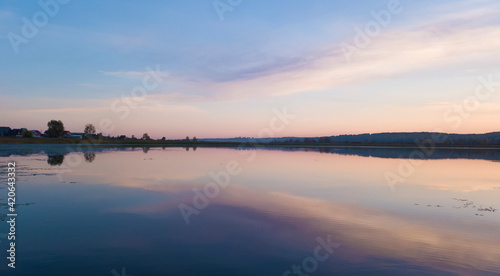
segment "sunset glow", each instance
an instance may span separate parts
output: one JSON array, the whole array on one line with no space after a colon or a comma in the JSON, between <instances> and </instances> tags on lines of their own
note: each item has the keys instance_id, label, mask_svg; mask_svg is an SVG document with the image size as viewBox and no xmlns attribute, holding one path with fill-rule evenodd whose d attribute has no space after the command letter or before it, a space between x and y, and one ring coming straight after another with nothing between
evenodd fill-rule
<instances>
[{"instance_id":1,"label":"sunset glow","mask_svg":"<svg viewBox=\"0 0 500 276\"><path fill-rule=\"evenodd\" d=\"M154 138L166 137L172 139L194 136L207 138L244 136L257 137L260 129L267 127L275 109L284 109L296 116L292 123L273 136L311 136L399 131L441 131L459 133L485 133L499 130L492 122L498 119L500 92L498 88L500 52L500 5L495 1L373 1L364 5L334 1L282 1L271 2L247 1L220 16L210 1L167 3L158 1L144 6L140 0L117 6L117 1L85 1L85 5L74 0L58 7L58 12L42 26L33 25L38 32L26 42L21 42L12 35L23 37L25 21L44 8L36 5L6 1L0 4L0 29L2 41L0 45L0 95L1 99L0 125L44 130L47 120L63 120L67 129L81 132L85 124L92 123L106 135L141 135L146 131ZM490 86L480 99L476 94L483 80L490 80ZM99 127L104 119L111 121L112 128Z\"/></svg>"}]
</instances>

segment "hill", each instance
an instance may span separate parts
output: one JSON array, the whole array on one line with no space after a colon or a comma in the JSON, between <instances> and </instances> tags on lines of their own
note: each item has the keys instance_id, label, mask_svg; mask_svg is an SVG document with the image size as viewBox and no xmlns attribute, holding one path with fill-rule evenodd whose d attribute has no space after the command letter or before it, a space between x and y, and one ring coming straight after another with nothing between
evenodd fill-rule
<instances>
[{"instance_id":1,"label":"hill","mask_svg":"<svg viewBox=\"0 0 500 276\"><path fill-rule=\"evenodd\" d=\"M384 133L346 135L315 137L291 137L269 138L238 137L234 138L212 139L198 139L202 141L221 142L254 143L287 143L300 144L305 143L309 144L313 143L322 144L399 144L414 144L418 142L426 141L430 140L437 144L448 145L500 145L500 132L494 132L482 134L452 134L436 132L386 132Z\"/></svg>"}]
</instances>

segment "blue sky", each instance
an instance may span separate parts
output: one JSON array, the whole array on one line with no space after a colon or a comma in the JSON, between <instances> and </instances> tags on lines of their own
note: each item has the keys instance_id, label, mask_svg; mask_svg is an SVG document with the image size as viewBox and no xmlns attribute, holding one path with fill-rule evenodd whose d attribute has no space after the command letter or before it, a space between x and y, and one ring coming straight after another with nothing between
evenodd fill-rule
<instances>
[{"instance_id":1,"label":"blue sky","mask_svg":"<svg viewBox=\"0 0 500 276\"><path fill-rule=\"evenodd\" d=\"M99 126L102 119L109 119L113 126L112 135L123 134L141 136L145 131L154 137L180 138L185 136L212 137L257 136L260 130L269 126L274 109L285 110L296 115L292 122L273 136L308 136L389 131L430 131L438 129L460 133L497 131L495 123L499 115L499 91L494 91L464 113L457 112L454 106L467 104L464 100L473 98L480 77L500 80L500 5L494 1L307 1L303 0L287 1L214 1L232 9L223 14L222 21L212 1L72 1L41 0L54 11L30 38L23 36L24 18L32 23L48 12L36 1L5 0L0 3L0 125L44 130L50 119L61 119L69 130L81 131L87 122ZM138 97L134 90L148 75L146 68L155 68L162 81ZM367 44L359 47L355 45L356 27L369 37ZM124 117L110 106L117 100L130 111ZM384 26L373 15L389 12L390 18ZM24 37L28 42L12 46L12 34ZM354 45L357 51L347 58L342 45ZM369 36L365 28L371 24L380 28ZM397 7L398 13L391 12L390 5Z\"/></svg>"}]
</instances>

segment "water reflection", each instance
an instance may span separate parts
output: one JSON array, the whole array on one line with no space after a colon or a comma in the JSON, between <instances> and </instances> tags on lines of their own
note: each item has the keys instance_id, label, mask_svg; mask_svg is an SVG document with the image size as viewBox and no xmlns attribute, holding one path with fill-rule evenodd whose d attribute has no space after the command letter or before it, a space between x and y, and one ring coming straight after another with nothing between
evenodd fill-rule
<instances>
[{"instance_id":1,"label":"water reflection","mask_svg":"<svg viewBox=\"0 0 500 276\"><path fill-rule=\"evenodd\" d=\"M61 166L64 160L64 155L49 155L47 161L48 164L52 166Z\"/></svg>"},{"instance_id":2,"label":"water reflection","mask_svg":"<svg viewBox=\"0 0 500 276\"><path fill-rule=\"evenodd\" d=\"M343 155L351 155L367 157L388 158L421 159L437 159L478 159L494 161L500 161L500 148L435 148L429 147L425 148L413 147L344 147L326 146L324 147L272 147L260 148L268 150L289 151L296 152L294 151L312 152L327 153Z\"/></svg>"},{"instance_id":3,"label":"water reflection","mask_svg":"<svg viewBox=\"0 0 500 276\"><path fill-rule=\"evenodd\" d=\"M91 163L95 160L96 155L95 152L86 152L85 154L84 152L84 157L86 162Z\"/></svg>"},{"instance_id":4,"label":"water reflection","mask_svg":"<svg viewBox=\"0 0 500 276\"><path fill-rule=\"evenodd\" d=\"M47 163L52 166L60 166L64 163L65 155L59 154L61 155L48 155L47 158ZM91 163L95 160L96 156L95 152L85 152L83 155L85 162L90 163Z\"/></svg>"},{"instance_id":5,"label":"water reflection","mask_svg":"<svg viewBox=\"0 0 500 276\"><path fill-rule=\"evenodd\" d=\"M283 194L267 193L239 187L233 187L211 202L211 207L204 210L189 227L199 229L194 236L186 236L176 233L176 238L186 243L201 244L205 241L218 240L222 237L228 237L229 242L241 246L239 250L248 251L267 252L269 258L284 258L288 252L307 252L314 243L315 238L331 235L333 240L341 245L330 261L323 264L322 272L353 273L357 270L349 267L358 264L360 270L376 272L393 268L395 273L409 275L402 272L427 272L431 274L461 273L470 274L481 272L500 272L500 266L497 261L500 257L500 237L496 234L500 229L497 222L479 221L473 226L443 216L437 218L431 217L409 216L403 212L384 212L356 205L339 203ZM176 211L176 204L165 203L113 210L119 213L124 212L138 214L168 214ZM252 245L242 244L230 237L250 237L255 241ZM190 194L186 189L174 195L187 198L183 193ZM399 268L393 266L393 262L400 263ZM284 251L273 251L278 248Z\"/></svg>"},{"instance_id":6,"label":"water reflection","mask_svg":"<svg viewBox=\"0 0 500 276\"><path fill-rule=\"evenodd\" d=\"M329 259L320 263L313 275L457 275L484 275L500 273L500 216L498 201L500 194L500 163L488 161L495 153L445 153L451 159L427 159L393 194L387 187L382 173L397 167L401 159L389 157L371 158L396 154L372 149L339 149L267 150L199 148L195 154L186 152L186 148L152 148L148 149L148 158L144 159L144 148L104 149L83 153L92 156L93 166L83 162L65 175L66 183L57 183L54 176L44 175L35 180L24 178L23 195L28 201L37 201L37 207L23 214L24 231L23 264L20 273L35 272L50 275L64 275L53 273L55 267L64 269L58 271L75 271L72 275L107 275L112 268L118 269L125 266L130 275L280 275L312 254L318 238L330 236L333 241L342 244ZM210 174L223 172L230 161L236 161L242 168L242 173L230 177L230 184L209 201L208 206L190 218L192 222L188 227L179 211L179 203L193 205L195 190L202 191L213 179ZM14 158L34 171L50 168L45 161L35 155ZM68 154L82 155L81 151ZM255 158L248 162L253 153Z\"/></svg>"},{"instance_id":7,"label":"water reflection","mask_svg":"<svg viewBox=\"0 0 500 276\"><path fill-rule=\"evenodd\" d=\"M366 157L388 158L421 159L429 160L430 159L438 160L443 159L475 159L495 161L500 161L500 149L496 148L429 148L407 147L344 147L334 146L312 147L303 147L296 146L292 147L258 147L259 150L298 152L310 152L327 153L339 155L350 155ZM121 146L117 147L109 146L94 146L88 147L77 145L50 145L25 144L21 145L0 145L0 157L8 157L14 155L26 156L45 153L50 155L65 154L72 152L96 152L119 151L132 151L137 148L141 148L145 154L151 149L156 147L146 147L138 146L134 147L128 146ZM256 150L255 147L250 146L248 147L239 147L238 150ZM185 147L186 152L191 148L196 152L197 146L189 147ZM171 147L160 146L156 148L166 149ZM418 154L418 152L424 152L427 154Z\"/></svg>"}]
</instances>

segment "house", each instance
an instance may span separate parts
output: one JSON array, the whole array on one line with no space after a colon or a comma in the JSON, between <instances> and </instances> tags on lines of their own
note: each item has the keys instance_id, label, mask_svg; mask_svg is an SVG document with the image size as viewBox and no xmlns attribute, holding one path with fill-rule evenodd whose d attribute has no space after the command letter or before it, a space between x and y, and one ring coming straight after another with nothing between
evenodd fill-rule
<instances>
[{"instance_id":1,"label":"house","mask_svg":"<svg viewBox=\"0 0 500 276\"><path fill-rule=\"evenodd\" d=\"M0 137L3 137L8 136L9 133L12 129L9 127L0 127Z\"/></svg>"},{"instance_id":2,"label":"house","mask_svg":"<svg viewBox=\"0 0 500 276\"><path fill-rule=\"evenodd\" d=\"M22 137L23 130L24 131L29 131L25 128L22 128L18 129L13 129L10 131L8 136L15 137Z\"/></svg>"},{"instance_id":3,"label":"house","mask_svg":"<svg viewBox=\"0 0 500 276\"><path fill-rule=\"evenodd\" d=\"M33 137L37 138L41 138L42 137L42 133L40 131L36 130L31 130L33 134Z\"/></svg>"},{"instance_id":4,"label":"house","mask_svg":"<svg viewBox=\"0 0 500 276\"><path fill-rule=\"evenodd\" d=\"M83 135L79 133L72 133L68 131L66 131L65 130L63 138L64 137L65 138L78 139L82 139L83 137Z\"/></svg>"}]
</instances>

